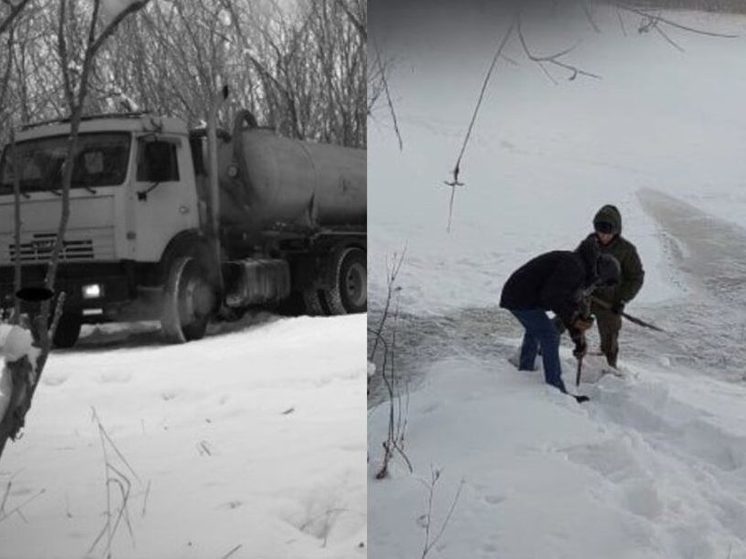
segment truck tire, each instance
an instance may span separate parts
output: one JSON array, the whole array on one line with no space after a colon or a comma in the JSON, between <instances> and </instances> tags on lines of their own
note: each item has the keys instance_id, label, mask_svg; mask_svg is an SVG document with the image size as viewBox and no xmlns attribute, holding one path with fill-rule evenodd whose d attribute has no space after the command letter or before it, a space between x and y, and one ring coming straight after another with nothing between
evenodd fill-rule
<instances>
[{"instance_id":1,"label":"truck tire","mask_svg":"<svg viewBox=\"0 0 746 559\"><path fill-rule=\"evenodd\" d=\"M82 325L82 318L80 314L74 313L63 313L60 317L52 342L55 348L64 349L73 347L76 343L79 337Z\"/></svg>"},{"instance_id":2,"label":"truck tire","mask_svg":"<svg viewBox=\"0 0 746 559\"><path fill-rule=\"evenodd\" d=\"M183 343L204 337L209 321L215 310L217 298L215 291L208 280L208 273L200 262L195 258L188 255L174 259L170 268L165 288L161 321L162 330L167 340L173 343Z\"/></svg>"},{"instance_id":3,"label":"truck tire","mask_svg":"<svg viewBox=\"0 0 746 559\"><path fill-rule=\"evenodd\" d=\"M359 248L347 248L336 254L332 263L334 273L332 286L323 290L324 299L331 313L335 315L358 313L367 311L367 276L366 255L365 251Z\"/></svg>"},{"instance_id":4,"label":"truck tire","mask_svg":"<svg viewBox=\"0 0 746 559\"><path fill-rule=\"evenodd\" d=\"M325 300L324 293L315 287L311 287L303 291L303 298L306 314L310 316L325 316L331 314Z\"/></svg>"}]
</instances>

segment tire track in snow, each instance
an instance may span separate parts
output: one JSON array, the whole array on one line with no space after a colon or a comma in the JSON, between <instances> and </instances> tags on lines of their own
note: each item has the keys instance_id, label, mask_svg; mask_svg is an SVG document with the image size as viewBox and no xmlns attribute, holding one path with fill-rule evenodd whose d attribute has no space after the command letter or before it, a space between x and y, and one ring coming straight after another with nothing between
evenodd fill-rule
<instances>
[{"instance_id":1,"label":"tire track in snow","mask_svg":"<svg viewBox=\"0 0 746 559\"><path fill-rule=\"evenodd\" d=\"M703 370L706 374L734 380L746 380L746 312L746 229L710 215L689 204L654 189L641 189L637 194L644 210L659 223L662 243L672 265L685 276L690 293L688 300L650 309L653 316L672 335L666 336L633 327L625 327L622 336L622 343L636 348L636 357L648 358L657 361L664 356L675 365L683 365Z\"/></svg>"}]
</instances>

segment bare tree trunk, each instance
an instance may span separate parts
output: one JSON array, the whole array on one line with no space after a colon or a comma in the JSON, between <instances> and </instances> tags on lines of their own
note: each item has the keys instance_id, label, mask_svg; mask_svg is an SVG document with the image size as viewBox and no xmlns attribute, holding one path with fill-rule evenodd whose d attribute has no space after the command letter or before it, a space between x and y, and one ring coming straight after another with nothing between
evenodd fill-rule
<instances>
[{"instance_id":1,"label":"bare tree trunk","mask_svg":"<svg viewBox=\"0 0 746 559\"><path fill-rule=\"evenodd\" d=\"M113 18L97 37L96 30L101 0L94 0L93 12L90 24L77 95L73 97L72 82L69 75L65 78L68 100L73 102L70 107L71 113L71 129L64 169L62 191L62 208L56 241L51 255L45 283L50 293L54 288L60 254L70 213L69 202L69 193L72 180L75 155L77 148L79 127L81 122L91 73L96 55L104 43L127 16L141 10L150 0L140 0L132 3ZM50 330L50 316L51 300L46 300L39 303L40 309L32 321L31 328L35 345L41 351L33 364L25 357L7 366L12 373L13 389L9 405L4 417L0 418L0 458L8 439L14 440L23 426L26 414L31 405L34 393L51 350L51 340L64 303L64 292L58 296L54 319ZM62 52L67 52L64 38L67 0L61 0L59 38ZM63 59L63 72L69 72L68 66ZM15 203L18 207L19 201L18 197Z\"/></svg>"},{"instance_id":2,"label":"bare tree trunk","mask_svg":"<svg viewBox=\"0 0 746 559\"><path fill-rule=\"evenodd\" d=\"M21 224L20 183L20 168L14 132L12 134L11 144L13 167L14 213L14 240L15 244L14 257L14 293L18 291L21 287L22 276L21 267ZM15 297L14 304L14 312L13 323L18 325L20 318L20 301Z\"/></svg>"}]
</instances>

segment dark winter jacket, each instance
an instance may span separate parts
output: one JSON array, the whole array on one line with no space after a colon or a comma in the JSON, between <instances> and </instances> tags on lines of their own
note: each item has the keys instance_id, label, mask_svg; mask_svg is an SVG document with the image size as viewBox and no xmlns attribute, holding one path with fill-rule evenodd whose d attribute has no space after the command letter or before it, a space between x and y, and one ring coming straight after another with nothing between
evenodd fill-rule
<instances>
[{"instance_id":1,"label":"dark winter jacket","mask_svg":"<svg viewBox=\"0 0 746 559\"><path fill-rule=\"evenodd\" d=\"M598 243L592 240L582 242L576 251L554 251L543 254L529 261L514 272L508 279L503 288L500 302L500 306L509 310L518 310L541 309L554 312L567 327L571 326L581 308L583 290L595 281L595 264L598 254Z\"/></svg>"},{"instance_id":2,"label":"dark winter jacket","mask_svg":"<svg viewBox=\"0 0 746 559\"><path fill-rule=\"evenodd\" d=\"M599 244L600 252L611 254L619 261L621 269L620 283L613 287L598 288L594 291L593 295L612 304L620 301L629 302L635 297L642 287L644 280L644 270L635 245L621 236L622 228L622 221L621 214L615 206L606 205L599 210L594 218L594 224L603 221L614 224L614 237L610 243L606 245ZM597 238L596 234L592 233L588 238Z\"/></svg>"}]
</instances>

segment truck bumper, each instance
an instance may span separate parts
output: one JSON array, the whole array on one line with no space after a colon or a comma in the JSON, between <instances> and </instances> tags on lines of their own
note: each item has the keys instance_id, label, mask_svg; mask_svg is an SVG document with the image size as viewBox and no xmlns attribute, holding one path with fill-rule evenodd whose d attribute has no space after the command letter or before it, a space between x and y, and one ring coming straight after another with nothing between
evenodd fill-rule
<instances>
[{"instance_id":1,"label":"truck bumper","mask_svg":"<svg viewBox=\"0 0 746 559\"><path fill-rule=\"evenodd\" d=\"M143 290L138 287L138 273L133 262L123 262L107 263L63 264L59 266L54 289L55 293L65 292L66 296L64 309L64 313L81 314L87 323L131 320L134 319L145 320L159 316L160 305L156 303L161 290L156 289ZM0 302L4 306L12 305L14 289L14 270L12 266L0 266ZM39 285L43 284L47 269L47 265L22 265L22 286Z\"/></svg>"}]
</instances>

